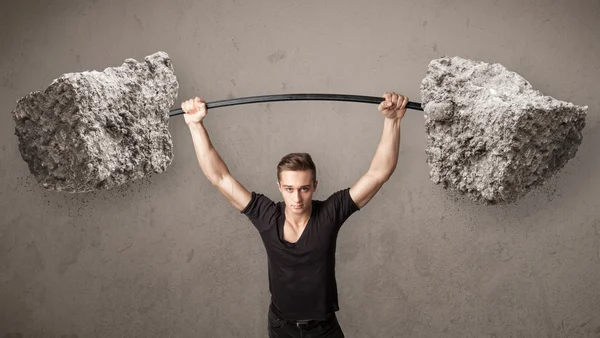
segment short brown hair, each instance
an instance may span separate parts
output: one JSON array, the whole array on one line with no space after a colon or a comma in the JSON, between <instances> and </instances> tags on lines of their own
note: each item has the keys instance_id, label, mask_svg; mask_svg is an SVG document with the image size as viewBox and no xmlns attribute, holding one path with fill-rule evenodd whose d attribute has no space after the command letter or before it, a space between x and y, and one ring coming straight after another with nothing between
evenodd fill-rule
<instances>
[{"instance_id":1,"label":"short brown hair","mask_svg":"<svg viewBox=\"0 0 600 338\"><path fill-rule=\"evenodd\" d=\"M295 171L310 170L312 174L313 182L316 181L316 168L314 163L311 157L308 153L291 153L284 156L280 161L277 167L277 176L278 182L280 179L280 173L285 170Z\"/></svg>"}]
</instances>

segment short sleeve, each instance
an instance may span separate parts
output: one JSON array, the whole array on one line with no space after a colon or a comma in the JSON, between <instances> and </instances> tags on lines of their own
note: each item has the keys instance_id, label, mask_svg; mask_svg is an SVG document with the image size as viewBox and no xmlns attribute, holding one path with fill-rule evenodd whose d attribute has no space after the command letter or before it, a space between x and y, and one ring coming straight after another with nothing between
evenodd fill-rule
<instances>
[{"instance_id":1,"label":"short sleeve","mask_svg":"<svg viewBox=\"0 0 600 338\"><path fill-rule=\"evenodd\" d=\"M247 206L240 212L245 215L246 215L257 229L260 232L266 231L275 222L275 218L278 212L277 204L264 195L253 191L251 194L251 199Z\"/></svg>"},{"instance_id":2,"label":"short sleeve","mask_svg":"<svg viewBox=\"0 0 600 338\"><path fill-rule=\"evenodd\" d=\"M345 189L341 190L334 193L326 200L324 201L323 208L330 219L334 223L336 228L340 228L347 219L355 212L360 210L356 204L352 199L349 192L350 188Z\"/></svg>"}]
</instances>

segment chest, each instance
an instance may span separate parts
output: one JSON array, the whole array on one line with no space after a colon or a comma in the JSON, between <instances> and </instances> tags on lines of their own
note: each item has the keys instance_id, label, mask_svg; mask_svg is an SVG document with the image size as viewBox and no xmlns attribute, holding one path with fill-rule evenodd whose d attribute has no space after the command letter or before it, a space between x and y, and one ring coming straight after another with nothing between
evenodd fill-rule
<instances>
[{"instance_id":1,"label":"chest","mask_svg":"<svg viewBox=\"0 0 600 338\"><path fill-rule=\"evenodd\" d=\"M280 257L283 261L291 260L288 263L296 262L297 263L317 260L330 253L335 246L337 232L334 225L318 216L314 215L303 227L294 226L287 222L283 217L278 219L268 232L263 234L263 238L268 252L271 257Z\"/></svg>"},{"instance_id":2,"label":"chest","mask_svg":"<svg viewBox=\"0 0 600 338\"><path fill-rule=\"evenodd\" d=\"M291 244L296 244L302 236L302 235L306 229L307 223L302 226L294 226L291 224L286 220L284 220L284 224L282 228L282 239Z\"/></svg>"}]
</instances>

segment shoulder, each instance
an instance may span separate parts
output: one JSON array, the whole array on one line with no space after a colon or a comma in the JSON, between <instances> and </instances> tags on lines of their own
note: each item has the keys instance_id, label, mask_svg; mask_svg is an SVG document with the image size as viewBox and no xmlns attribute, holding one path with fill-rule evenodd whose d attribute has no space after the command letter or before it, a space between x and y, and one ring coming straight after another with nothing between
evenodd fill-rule
<instances>
[{"instance_id":1,"label":"shoulder","mask_svg":"<svg viewBox=\"0 0 600 338\"><path fill-rule=\"evenodd\" d=\"M360 210L356 204L353 200L350 194L350 187L342 189L338 190L331 194L324 200L317 200L313 201L313 205L319 208L336 209L344 208L345 209L349 209L353 211Z\"/></svg>"},{"instance_id":2,"label":"shoulder","mask_svg":"<svg viewBox=\"0 0 600 338\"><path fill-rule=\"evenodd\" d=\"M251 199L247 206L240 211L254 224L258 231L262 233L270 229L284 213L281 211L284 210L281 202L275 202L265 195L253 191L251 194Z\"/></svg>"},{"instance_id":3,"label":"shoulder","mask_svg":"<svg viewBox=\"0 0 600 338\"><path fill-rule=\"evenodd\" d=\"M280 211L282 202L276 202L267 196L261 193L252 190L251 194L251 198L248 204L239 212L243 213L241 214L259 216L257 215L267 213L272 214L276 213Z\"/></svg>"},{"instance_id":4,"label":"shoulder","mask_svg":"<svg viewBox=\"0 0 600 338\"><path fill-rule=\"evenodd\" d=\"M340 202L350 203L354 204L354 202L352 199L350 192L351 187L346 187L346 188L339 190L338 190L330 195L325 202L331 201Z\"/></svg>"},{"instance_id":5,"label":"shoulder","mask_svg":"<svg viewBox=\"0 0 600 338\"><path fill-rule=\"evenodd\" d=\"M322 201L321 200L315 201L313 212L316 212L317 219L322 222L326 222L332 225L335 229L339 229L346 220L356 211L360 210L356 204L352 199L349 192L350 188L339 190L333 193L326 199Z\"/></svg>"}]
</instances>

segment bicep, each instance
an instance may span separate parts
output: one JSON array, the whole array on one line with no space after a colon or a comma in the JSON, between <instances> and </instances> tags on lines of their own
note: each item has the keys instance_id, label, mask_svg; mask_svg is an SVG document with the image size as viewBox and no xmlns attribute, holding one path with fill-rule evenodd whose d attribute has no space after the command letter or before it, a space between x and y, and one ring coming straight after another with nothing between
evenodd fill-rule
<instances>
[{"instance_id":1,"label":"bicep","mask_svg":"<svg viewBox=\"0 0 600 338\"><path fill-rule=\"evenodd\" d=\"M350 195L352 199L359 208L363 208L374 196L379 190L383 186L384 180L377 176L369 172L361 177L350 189Z\"/></svg>"},{"instance_id":2,"label":"bicep","mask_svg":"<svg viewBox=\"0 0 600 338\"><path fill-rule=\"evenodd\" d=\"M247 206L250 201L252 197L251 193L231 175L227 175L222 178L216 185L219 190L238 211L243 210Z\"/></svg>"}]
</instances>

